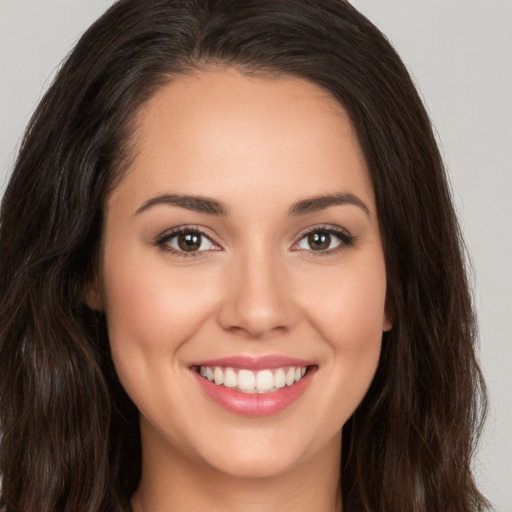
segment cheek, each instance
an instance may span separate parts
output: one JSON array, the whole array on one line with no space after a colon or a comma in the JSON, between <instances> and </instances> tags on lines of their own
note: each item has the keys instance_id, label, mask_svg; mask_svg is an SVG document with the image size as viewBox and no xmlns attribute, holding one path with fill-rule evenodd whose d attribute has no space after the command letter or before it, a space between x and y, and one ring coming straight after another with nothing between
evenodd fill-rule
<instances>
[{"instance_id":1,"label":"cheek","mask_svg":"<svg viewBox=\"0 0 512 512\"><path fill-rule=\"evenodd\" d=\"M333 436L350 417L363 399L374 377L380 357L385 306L386 288L386 275L383 261L378 260L360 265L348 265L331 273L319 273L310 281L315 283L314 288L310 286L307 301L308 307L304 307L304 314L308 315L309 322L320 335L323 342L322 361L326 376L317 406L328 420L324 428ZM303 303L307 300L304 294Z\"/></svg>"},{"instance_id":2,"label":"cheek","mask_svg":"<svg viewBox=\"0 0 512 512\"><path fill-rule=\"evenodd\" d=\"M338 298L331 297L333 308L323 324L323 333L333 352L333 364L339 368L333 373L343 380L344 393L351 389L362 398L370 384L377 367L381 348L383 319L385 303L385 287L376 286L375 282L365 283L362 279L350 286L351 282L349 278L341 285L342 291L346 286L346 293L342 292Z\"/></svg>"},{"instance_id":3,"label":"cheek","mask_svg":"<svg viewBox=\"0 0 512 512\"><path fill-rule=\"evenodd\" d=\"M162 387L158 382L169 383L169 379L181 371L180 362L181 347L189 340L205 321L211 308L213 293L197 286L203 278L196 273L171 271L168 265L162 265L161 258L158 264L145 254L141 255L134 251L116 259L115 254L106 254L104 271L103 298L112 355L118 376L129 395L143 409L148 397L154 395L155 386Z\"/></svg>"},{"instance_id":4,"label":"cheek","mask_svg":"<svg viewBox=\"0 0 512 512\"><path fill-rule=\"evenodd\" d=\"M202 279L197 273L173 272L160 263L159 265L137 258L129 259L125 258L118 263L112 258L113 263L105 267L105 275L109 277L104 283L104 301L111 339L111 343L135 341L143 348L154 349L161 345L162 349L171 348L186 339L203 319L211 298L199 285ZM118 333L122 332L124 340L119 340Z\"/></svg>"},{"instance_id":5,"label":"cheek","mask_svg":"<svg viewBox=\"0 0 512 512\"><path fill-rule=\"evenodd\" d=\"M347 397L352 397L354 408L358 405L369 387L377 368L381 349L386 290L385 285L385 274L368 272L357 275L347 275L339 284L340 293L330 297L334 308L330 311L325 323L323 332L332 349L333 355L333 364L336 368L333 374L337 379Z\"/></svg>"},{"instance_id":6,"label":"cheek","mask_svg":"<svg viewBox=\"0 0 512 512\"><path fill-rule=\"evenodd\" d=\"M297 291L301 294L301 302L310 321L335 352L363 352L367 348L380 344L385 317L386 275L384 263L381 258L374 261L363 261L355 265L348 265L311 275L307 283L303 282L299 286L304 292Z\"/></svg>"}]
</instances>

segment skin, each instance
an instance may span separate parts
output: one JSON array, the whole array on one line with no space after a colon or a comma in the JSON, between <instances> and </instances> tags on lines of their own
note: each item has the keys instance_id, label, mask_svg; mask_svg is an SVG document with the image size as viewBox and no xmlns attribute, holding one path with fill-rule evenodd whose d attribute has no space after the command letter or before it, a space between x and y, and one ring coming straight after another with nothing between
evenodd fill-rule
<instances>
[{"instance_id":1,"label":"skin","mask_svg":"<svg viewBox=\"0 0 512 512\"><path fill-rule=\"evenodd\" d=\"M130 169L106 203L101 273L89 293L90 305L106 313L114 363L124 388L140 410L143 455L142 481L132 500L133 511L330 511L341 510L339 479L342 427L361 401L370 384L378 364L383 330L392 327L386 313L386 274L373 189L360 147L346 112L327 92L312 83L294 78L271 79L246 76L233 69L216 69L179 77L156 94L137 115L136 154ZM305 393L289 407L268 417L246 417L223 409L203 392L189 366L195 361L238 355L260 356L277 354L314 361L317 371ZM147 202L164 193L207 197L225 204L228 215L215 215L160 202L148 206ZM176 238L161 244L162 234L178 226L194 227L207 233L195 258L171 251ZM298 215L289 215L292 206L303 199L334 194L351 194L363 204L336 204ZM314 250L303 233L311 228L339 230L355 238L351 244L332 234L330 250Z\"/></svg>"}]
</instances>

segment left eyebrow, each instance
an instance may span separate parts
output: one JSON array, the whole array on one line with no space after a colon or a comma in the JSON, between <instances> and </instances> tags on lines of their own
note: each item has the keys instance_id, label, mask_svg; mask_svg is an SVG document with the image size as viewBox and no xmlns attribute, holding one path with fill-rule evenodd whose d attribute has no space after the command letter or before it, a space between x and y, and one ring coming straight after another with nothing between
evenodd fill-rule
<instances>
[{"instance_id":1,"label":"left eyebrow","mask_svg":"<svg viewBox=\"0 0 512 512\"><path fill-rule=\"evenodd\" d=\"M351 205L356 206L363 210L369 218L370 216L370 211L368 207L361 199L354 195L349 193L344 194L334 194L307 198L296 203L289 209L289 216L297 216L317 212L332 206L341 205Z\"/></svg>"}]
</instances>

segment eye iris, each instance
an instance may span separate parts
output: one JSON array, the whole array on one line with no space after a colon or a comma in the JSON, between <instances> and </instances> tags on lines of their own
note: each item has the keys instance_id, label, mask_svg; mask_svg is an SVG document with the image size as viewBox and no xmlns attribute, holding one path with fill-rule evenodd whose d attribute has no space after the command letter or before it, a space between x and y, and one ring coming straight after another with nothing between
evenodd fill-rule
<instances>
[{"instance_id":1,"label":"eye iris","mask_svg":"<svg viewBox=\"0 0 512 512\"><path fill-rule=\"evenodd\" d=\"M316 232L308 235L308 243L310 247L314 250L325 250L329 248L331 243L331 235L326 232Z\"/></svg>"},{"instance_id":2,"label":"eye iris","mask_svg":"<svg viewBox=\"0 0 512 512\"><path fill-rule=\"evenodd\" d=\"M178 235L178 245L180 249L184 251L189 252L195 251L199 249L201 245L201 235L197 233L182 233Z\"/></svg>"}]
</instances>

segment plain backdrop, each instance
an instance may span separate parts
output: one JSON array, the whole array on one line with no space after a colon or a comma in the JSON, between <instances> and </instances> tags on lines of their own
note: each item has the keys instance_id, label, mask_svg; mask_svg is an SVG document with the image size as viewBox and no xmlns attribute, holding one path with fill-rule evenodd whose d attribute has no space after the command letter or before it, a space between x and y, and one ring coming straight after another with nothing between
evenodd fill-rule
<instances>
[{"instance_id":1,"label":"plain backdrop","mask_svg":"<svg viewBox=\"0 0 512 512\"><path fill-rule=\"evenodd\" d=\"M435 126L450 176L454 196L474 268L475 296L480 319L481 341L480 355L490 391L491 410L481 447L475 461L475 467L482 490L494 504L498 512L512 512L512 273L512 0L353 0L353 4L367 16L387 35L409 68L422 95ZM61 61L71 49L79 36L112 2L108 0L0 0L0 194L10 172L24 127Z\"/></svg>"}]
</instances>

